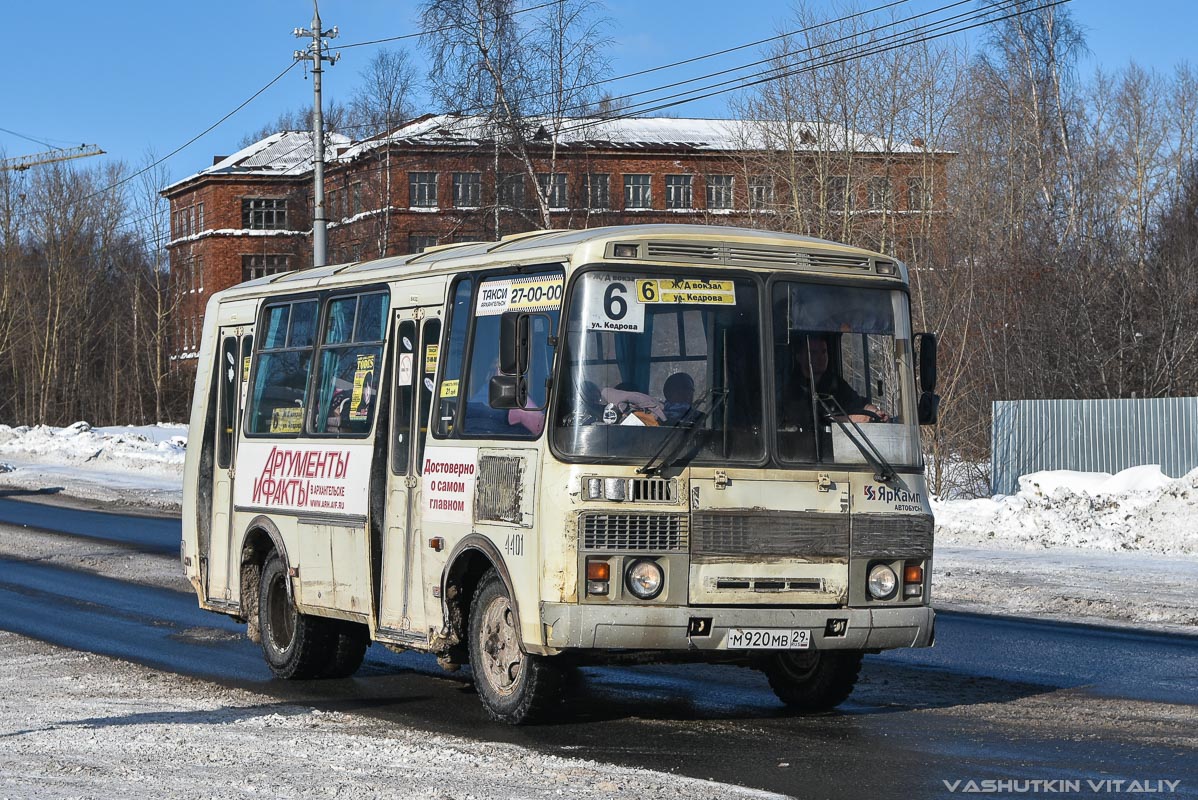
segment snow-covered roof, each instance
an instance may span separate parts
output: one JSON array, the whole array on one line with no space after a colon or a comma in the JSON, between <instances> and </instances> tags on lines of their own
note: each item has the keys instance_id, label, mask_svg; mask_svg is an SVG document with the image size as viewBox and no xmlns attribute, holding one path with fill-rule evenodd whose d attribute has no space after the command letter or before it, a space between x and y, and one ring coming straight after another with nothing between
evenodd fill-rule
<instances>
[{"instance_id":1,"label":"snow-covered roof","mask_svg":"<svg viewBox=\"0 0 1198 800\"><path fill-rule=\"evenodd\" d=\"M685 118L577 118L531 120L530 139L549 141L556 137L559 148L572 149L595 148L627 150L669 148L697 151L794 150L827 150L866 153L915 153L934 152L914 143L889 141L884 138L825 123L757 121ZM494 128L485 117L449 114L418 117L388 133L357 142L341 134L327 134L325 163L347 162L386 145L418 147L475 147L492 140ZM309 131L275 133L164 189L168 191L199 177L217 175L305 175L311 168L314 149Z\"/></svg>"},{"instance_id":2,"label":"snow-covered roof","mask_svg":"<svg viewBox=\"0 0 1198 800\"><path fill-rule=\"evenodd\" d=\"M285 131L273 134L219 160L211 166L167 186L163 191L169 191L173 188L202 176L223 175L264 175L279 176L302 175L311 170L315 149L310 131ZM352 140L341 134L331 133L326 135L325 164L334 161L336 150L350 144Z\"/></svg>"},{"instance_id":3,"label":"snow-covered roof","mask_svg":"<svg viewBox=\"0 0 1198 800\"><path fill-rule=\"evenodd\" d=\"M538 134L547 142L556 136L559 147L600 147L620 149L671 147L695 150L722 151L769 150L783 147L801 150L832 149L860 152L925 153L923 146L905 142L888 142L883 138L824 123L788 123L765 121L687 118L592 118L534 119L529 126L534 141ZM427 146L474 146L492 139L492 128L484 117L446 114L421 117L387 134L357 143L342 152L339 158L350 160L366 152L388 144Z\"/></svg>"}]
</instances>

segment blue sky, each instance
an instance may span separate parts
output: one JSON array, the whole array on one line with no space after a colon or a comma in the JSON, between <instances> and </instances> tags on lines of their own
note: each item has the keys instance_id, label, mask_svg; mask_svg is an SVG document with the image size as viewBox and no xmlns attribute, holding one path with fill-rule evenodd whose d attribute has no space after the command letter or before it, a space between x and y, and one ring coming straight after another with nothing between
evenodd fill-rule
<instances>
[{"instance_id":1,"label":"blue sky","mask_svg":"<svg viewBox=\"0 0 1198 800\"><path fill-rule=\"evenodd\" d=\"M196 2L60 0L56 3L23 1L6 4L6 75L0 126L57 147L98 143L111 157L139 165L152 150L159 157L178 147L249 97L289 64L292 51L303 44L291 35L292 28L310 24L311 0L207 0ZM775 0L686 0L607 0L611 22L613 74L619 75L767 37L785 28L789 5ZM1100 65L1111 70L1132 61L1167 72L1182 60L1194 61L1193 32L1198 26L1196 5L1180 0L1074 0L1067 7L1086 32L1091 55L1081 68L1084 75ZM281 111L311 102L311 85L297 68L231 119L165 164L174 180L210 164L213 155L231 153L245 134L275 119ZM342 44L414 32L416 3L380 0L321 0L324 26L339 25ZM374 47L348 49L339 63L326 73L326 98L347 99ZM743 51L723 59L613 84L614 93L640 90L754 59ZM45 145L0 131L0 149L9 157L44 151ZM672 109L680 116L727 116L724 97ZM912 0L897 9L903 15L937 8L949 1ZM878 7L884 0L867 0L862 7ZM397 43L415 49L415 41Z\"/></svg>"}]
</instances>

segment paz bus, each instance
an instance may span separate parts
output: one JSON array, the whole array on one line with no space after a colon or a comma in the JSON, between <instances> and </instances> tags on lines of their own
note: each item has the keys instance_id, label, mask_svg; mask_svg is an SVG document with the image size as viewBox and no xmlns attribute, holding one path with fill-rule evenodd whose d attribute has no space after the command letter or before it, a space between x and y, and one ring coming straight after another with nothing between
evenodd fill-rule
<instances>
[{"instance_id":1,"label":"paz bus","mask_svg":"<svg viewBox=\"0 0 1198 800\"><path fill-rule=\"evenodd\" d=\"M611 661L700 660L758 667L782 702L802 710L830 709L850 695L865 653L932 644L934 615L929 603L933 526L923 472L919 425L936 421L934 334L912 334L906 266L891 257L826 241L756 230L694 225L654 225L529 233L364 262L317 267L252 280L216 294L207 305L186 460L181 560L203 608L242 620L276 676L286 679L350 677L371 643L434 654L448 670L468 663L482 703L494 719L521 724L554 709L567 668Z\"/></svg>"}]
</instances>

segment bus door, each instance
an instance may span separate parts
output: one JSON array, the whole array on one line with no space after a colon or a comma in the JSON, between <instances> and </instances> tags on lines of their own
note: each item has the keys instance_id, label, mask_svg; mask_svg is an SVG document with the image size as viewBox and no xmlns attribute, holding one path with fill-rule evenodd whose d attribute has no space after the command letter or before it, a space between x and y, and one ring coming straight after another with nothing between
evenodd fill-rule
<instances>
[{"instance_id":1,"label":"bus door","mask_svg":"<svg viewBox=\"0 0 1198 800\"><path fill-rule=\"evenodd\" d=\"M236 451L250 354L252 350L252 338L243 327L220 328L218 335L217 360L215 367L217 374L216 418L214 428L214 460L211 516L212 523L207 556L207 596L210 603L231 603L229 550L231 532L232 492Z\"/></svg>"},{"instance_id":2,"label":"bus door","mask_svg":"<svg viewBox=\"0 0 1198 800\"><path fill-rule=\"evenodd\" d=\"M430 413L440 342L441 322L434 307L415 307L397 310L393 321L394 363L391 373L395 381L393 392L383 550L382 591L379 628L384 637L418 644L426 641L425 608L422 595L419 511L413 507L419 496L418 483Z\"/></svg>"}]
</instances>

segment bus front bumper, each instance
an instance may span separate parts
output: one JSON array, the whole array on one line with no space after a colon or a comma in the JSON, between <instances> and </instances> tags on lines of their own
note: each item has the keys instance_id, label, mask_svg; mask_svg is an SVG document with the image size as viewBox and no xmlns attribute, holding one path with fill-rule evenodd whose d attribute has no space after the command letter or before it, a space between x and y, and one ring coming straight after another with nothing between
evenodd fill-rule
<instances>
[{"instance_id":1,"label":"bus front bumper","mask_svg":"<svg viewBox=\"0 0 1198 800\"><path fill-rule=\"evenodd\" d=\"M542 603L541 612L547 647L560 650L574 648L597 649L696 650L726 651L727 632L734 629L810 630L812 648L823 649L875 650L931 646L933 637L934 613L929 606L862 608L777 609L731 607L695 607L609 606ZM687 632L704 630L710 633L691 635Z\"/></svg>"}]
</instances>

